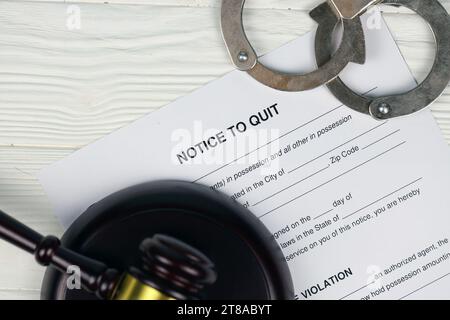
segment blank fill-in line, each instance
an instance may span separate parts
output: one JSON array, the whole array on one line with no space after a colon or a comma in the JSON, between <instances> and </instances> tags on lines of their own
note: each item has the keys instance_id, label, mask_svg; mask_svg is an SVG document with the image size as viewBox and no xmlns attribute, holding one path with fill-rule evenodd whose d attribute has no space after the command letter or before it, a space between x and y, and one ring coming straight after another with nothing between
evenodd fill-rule
<instances>
[{"instance_id":1,"label":"blank fill-in line","mask_svg":"<svg viewBox=\"0 0 450 320\"><path fill-rule=\"evenodd\" d=\"M255 149L247 153L242 156L235 159L216 169L212 171L193 181L193 182L197 182L214 173L241 159L246 157L251 154L261 149L262 148L267 146L298 130L315 121L327 115L332 112L337 110L343 107L343 105L341 105L325 113L320 115L313 119L289 131L277 138L272 140L267 143L262 145Z\"/></svg>"},{"instance_id":2,"label":"blank fill-in line","mask_svg":"<svg viewBox=\"0 0 450 320\"><path fill-rule=\"evenodd\" d=\"M354 291L339 299L340 300L342 300L356 293L357 292L358 292L363 289L375 283L378 280L375 280L358 289Z\"/></svg>"},{"instance_id":3,"label":"blank fill-in line","mask_svg":"<svg viewBox=\"0 0 450 320\"><path fill-rule=\"evenodd\" d=\"M402 300L407 297L417 292L434 283L450 275L450 273L448 273L423 286L402 297L398 300Z\"/></svg>"},{"instance_id":4,"label":"blank fill-in line","mask_svg":"<svg viewBox=\"0 0 450 320\"><path fill-rule=\"evenodd\" d=\"M364 132L340 145L330 150L303 164L289 171L288 173L291 173L315 161L319 159L333 151L334 151L339 148L369 133L387 123L387 121L386 121L374 127L369 130Z\"/></svg>"},{"instance_id":5,"label":"blank fill-in line","mask_svg":"<svg viewBox=\"0 0 450 320\"><path fill-rule=\"evenodd\" d=\"M322 172L330 167L330 165L329 165L324 168L323 168L316 172L298 181L292 184L265 198L254 204L253 206L255 206L277 195L283 192L300 183L305 181L314 176Z\"/></svg>"},{"instance_id":6,"label":"blank fill-in line","mask_svg":"<svg viewBox=\"0 0 450 320\"><path fill-rule=\"evenodd\" d=\"M398 192L421 180L424 178L422 177L418 179L417 179L410 183L400 188L377 200L350 214L344 217L343 220L369 207L381 201Z\"/></svg>"},{"instance_id":7,"label":"blank fill-in line","mask_svg":"<svg viewBox=\"0 0 450 320\"><path fill-rule=\"evenodd\" d=\"M267 146L294 132L319 119L343 107L344 105L342 104L332 109L301 125L289 131L277 138L272 140L265 144L260 146L257 148L240 157L235 159L216 169L208 173L193 181L194 183L199 181L212 174L245 157L261 149L262 148ZM369 93L377 89L379 87L375 87L363 93L365 94Z\"/></svg>"},{"instance_id":8,"label":"blank fill-in line","mask_svg":"<svg viewBox=\"0 0 450 320\"><path fill-rule=\"evenodd\" d=\"M332 212L333 211L335 210L333 209L331 209L323 213L318 216L317 216L312 220L315 220Z\"/></svg>"},{"instance_id":9,"label":"blank fill-in line","mask_svg":"<svg viewBox=\"0 0 450 320\"><path fill-rule=\"evenodd\" d=\"M368 160L339 175L314 188L304 193L273 209L258 217L261 218L289 204L318 189L339 178L355 170L372 161L393 150L397 148L406 143L406 141L403 142L387 150Z\"/></svg>"},{"instance_id":10,"label":"blank fill-in line","mask_svg":"<svg viewBox=\"0 0 450 320\"><path fill-rule=\"evenodd\" d=\"M397 130L379 139L363 148L363 150L364 150L376 144L393 135L396 133L400 132L400 129Z\"/></svg>"}]
</instances>

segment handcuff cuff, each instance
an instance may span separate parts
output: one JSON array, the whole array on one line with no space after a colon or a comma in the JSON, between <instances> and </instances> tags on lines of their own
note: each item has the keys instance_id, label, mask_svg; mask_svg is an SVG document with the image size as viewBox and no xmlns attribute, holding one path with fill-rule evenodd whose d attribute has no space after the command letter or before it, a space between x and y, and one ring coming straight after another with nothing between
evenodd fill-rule
<instances>
[{"instance_id":1,"label":"handcuff cuff","mask_svg":"<svg viewBox=\"0 0 450 320\"><path fill-rule=\"evenodd\" d=\"M341 21L343 25L344 33L341 45L331 59L325 63L318 69L307 74L290 74L276 71L267 67L260 62L255 52L246 36L243 26L242 15L245 0L222 0L221 21L222 33L232 61L236 68L247 73L258 81L272 88L283 91L302 91L312 89L327 83L337 77L342 70L346 67L349 62L353 62L361 64L365 63L365 45L364 41L357 41L360 37L364 37L362 26L354 20L345 20L339 19L328 4L324 3L311 11L310 16L320 25L335 25ZM353 36L357 34L357 39Z\"/></svg>"},{"instance_id":2,"label":"handcuff cuff","mask_svg":"<svg viewBox=\"0 0 450 320\"><path fill-rule=\"evenodd\" d=\"M261 83L274 89L285 91L298 91L309 90L326 84L332 94L346 106L356 111L370 115L375 119L382 120L412 114L428 106L442 94L450 81L450 17L448 13L438 0L328 0L311 11L310 15L318 24L315 40L315 51L318 69L306 75L287 74L275 71L260 63L245 34L242 21L242 11L246 0L222 0L222 7L221 20L223 37L232 60L237 69L244 71ZM415 88L405 93L372 98L358 94L348 87L338 76L348 63L352 62L361 64L365 63L365 38L360 17L370 7L377 4L385 4L395 6L401 6L411 9L424 19L430 26L435 38L436 46L436 52L433 67L424 81ZM334 30L338 24L343 24L343 34L340 46L332 55L332 39Z\"/></svg>"}]
</instances>

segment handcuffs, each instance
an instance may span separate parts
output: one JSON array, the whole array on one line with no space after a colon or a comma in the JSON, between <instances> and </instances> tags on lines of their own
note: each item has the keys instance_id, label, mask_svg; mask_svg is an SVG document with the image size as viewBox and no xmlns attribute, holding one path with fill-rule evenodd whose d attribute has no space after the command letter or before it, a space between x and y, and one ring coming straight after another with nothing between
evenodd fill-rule
<instances>
[{"instance_id":1,"label":"handcuffs","mask_svg":"<svg viewBox=\"0 0 450 320\"><path fill-rule=\"evenodd\" d=\"M428 106L442 94L450 80L450 17L445 8L436 0L328 0L311 11L310 15L318 24L315 40L315 51L318 69L308 74L289 74L277 71L265 66L260 62L254 50L247 39L242 22L242 12L246 0L222 0L221 23L223 37L232 61L236 68L247 73L262 84L281 91L298 91L309 90L326 84L332 94L345 105L356 111L370 115L376 119L382 120L412 114ZM365 38L360 17L370 7L380 3L395 6L402 6L413 10L429 24L434 34L437 48L433 67L424 81L411 91L399 94L372 98L358 94L348 87L344 83L338 76L343 69L351 62L365 64ZM334 30L339 23L343 25L343 36L339 47L336 52L332 55L332 39Z\"/></svg>"}]
</instances>

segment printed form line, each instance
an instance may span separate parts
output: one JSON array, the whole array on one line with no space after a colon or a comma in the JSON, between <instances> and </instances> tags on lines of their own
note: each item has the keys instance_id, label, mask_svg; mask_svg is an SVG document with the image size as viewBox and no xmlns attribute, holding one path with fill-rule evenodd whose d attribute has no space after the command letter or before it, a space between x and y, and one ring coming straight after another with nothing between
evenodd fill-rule
<instances>
[{"instance_id":1,"label":"printed form line","mask_svg":"<svg viewBox=\"0 0 450 320\"><path fill-rule=\"evenodd\" d=\"M339 299L340 300L342 300L356 293L357 292L358 292L363 289L375 283L378 280L375 280L373 281L358 289L357 289L354 291Z\"/></svg>"},{"instance_id":2,"label":"printed form line","mask_svg":"<svg viewBox=\"0 0 450 320\"><path fill-rule=\"evenodd\" d=\"M197 182L214 173L221 170L222 169L239 160L246 157L251 154L261 149L262 148L267 146L298 130L315 121L329 114L330 113L343 107L343 105L341 105L325 113L320 115L313 119L289 131L277 138L272 140L267 143L262 145L255 149L247 153L242 156L235 159L216 169L193 181L193 182Z\"/></svg>"},{"instance_id":3,"label":"printed form line","mask_svg":"<svg viewBox=\"0 0 450 320\"><path fill-rule=\"evenodd\" d=\"M383 123L376 126L362 133L357 136L338 146L315 158L292 170L287 173L291 173L302 167L303 167L331 152L367 134L387 123L388 122L383 122ZM329 164L328 166L320 170L305 178L300 180L277 192L269 196L254 204L252 205L254 206L258 205L263 202L282 192L287 190L292 187L308 179L329 168L330 166Z\"/></svg>"},{"instance_id":4,"label":"printed form line","mask_svg":"<svg viewBox=\"0 0 450 320\"><path fill-rule=\"evenodd\" d=\"M423 286L402 297L398 300L402 300L407 297L427 287L432 284L437 282L450 275L450 273L448 273Z\"/></svg>"},{"instance_id":5,"label":"printed form line","mask_svg":"<svg viewBox=\"0 0 450 320\"><path fill-rule=\"evenodd\" d=\"M377 203L398 192L423 179L423 177L422 177L418 179L417 179L410 183L398 189L379 199L371 203L352 213L344 217L343 216L343 220L369 207Z\"/></svg>"},{"instance_id":6,"label":"printed form line","mask_svg":"<svg viewBox=\"0 0 450 320\"><path fill-rule=\"evenodd\" d=\"M330 150L311 160L289 171L288 173L291 173L315 161L321 158L327 154L361 137L367 134L384 125L388 122L387 121L382 123L381 124L374 127L353 138L338 146Z\"/></svg>"},{"instance_id":7,"label":"printed form line","mask_svg":"<svg viewBox=\"0 0 450 320\"><path fill-rule=\"evenodd\" d=\"M330 165L329 165L324 168L323 168L316 172L302 179L275 193L261 200L253 205L254 206L255 206L277 195L300 183L305 181L314 176L322 172L330 167Z\"/></svg>"},{"instance_id":8,"label":"printed form line","mask_svg":"<svg viewBox=\"0 0 450 320\"><path fill-rule=\"evenodd\" d=\"M397 300L402 300L407 297L429 286L430 285L435 283L450 275L450 273L448 273L426 284L419 288L400 298ZM341 298L338 300L342 300L354 294L371 285L375 283L378 280L375 280L360 288L355 290Z\"/></svg>"},{"instance_id":9,"label":"printed form line","mask_svg":"<svg viewBox=\"0 0 450 320\"><path fill-rule=\"evenodd\" d=\"M379 139L363 148L363 150L364 150L378 143L395 134L401 131L400 130L400 129L397 130Z\"/></svg>"},{"instance_id":10,"label":"printed form line","mask_svg":"<svg viewBox=\"0 0 450 320\"><path fill-rule=\"evenodd\" d=\"M241 159L246 157L251 154L259 150L264 147L268 146L274 142L279 140L290 134L323 117L345 106L342 104L320 115L313 119L308 121L297 127L289 131L277 138L272 140L267 143L262 145L255 149L247 153L242 156L235 159L212 171L204 175L193 181L192 182L194 183L199 181L220 170ZM375 87L363 93L365 94L369 93L377 89L379 87Z\"/></svg>"},{"instance_id":11,"label":"printed form line","mask_svg":"<svg viewBox=\"0 0 450 320\"><path fill-rule=\"evenodd\" d=\"M405 144L406 142L407 141L403 141L403 142L391 148L364 162L333 178L314 188L304 193L273 209L258 217L260 218L260 219L289 204L310 193L347 174L353 171L374 160Z\"/></svg>"},{"instance_id":12,"label":"printed form line","mask_svg":"<svg viewBox=\"0 0 450 320\"><path fill-rule=\"evenodd\" d=\"M327 214L332 212L333 211L335 210L333 209L331 209L327 211L322 214L319 214L321 215L315 217L313 220L315 220L323 216L327 215Z\"/></svg>"}]
</instances>

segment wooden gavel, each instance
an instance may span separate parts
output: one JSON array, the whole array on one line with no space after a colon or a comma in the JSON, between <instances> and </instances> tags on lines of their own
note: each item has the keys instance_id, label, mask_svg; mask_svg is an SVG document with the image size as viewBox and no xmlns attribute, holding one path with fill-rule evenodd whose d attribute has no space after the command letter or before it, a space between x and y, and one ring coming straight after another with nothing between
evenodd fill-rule
<instances>
[{"instance_id":1,"label":"wooden gavel","mask_svg":"<svg viewBox=\"0 0 450 320\"><path fill-rule=\"evenodd\" d=\"M116 300L184 300L199 299L199 294L205 286L213 284L217 277L213 264L210 259L194 248L174 238L164 235L156 235L142 241L139 247L141 256L142 266L131 266L124 272L112 268L101 262L82 255L61 246L60 240L54 236L43 236L0 210L0 238L34 255L39 264L45 266L52 266L64 273L72 266L77 266L80 271L80 282L82 288L101 299Z\"/></svg>"}]
</instances>

